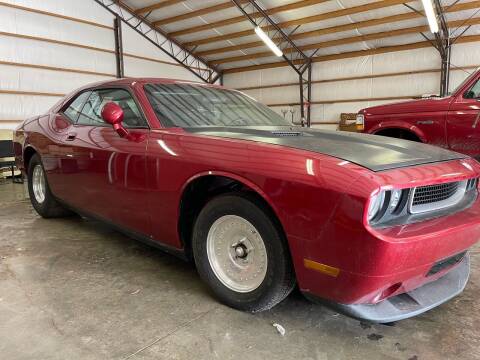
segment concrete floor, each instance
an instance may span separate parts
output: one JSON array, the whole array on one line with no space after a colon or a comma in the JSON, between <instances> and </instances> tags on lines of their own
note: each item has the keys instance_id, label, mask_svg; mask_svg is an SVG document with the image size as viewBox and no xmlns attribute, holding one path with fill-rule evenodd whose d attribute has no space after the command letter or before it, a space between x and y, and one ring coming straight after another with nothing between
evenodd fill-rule
<instances>
[{"instance_id":1,"label":"concrete floor","mask_svg":"<svg viewBox=\"0 0 480 360\"><path fill-rule=\"evenodd\" d=\"M217 303L200 280L193 266L128 238L95 222L73 217L64 219L44 220L36 214L24 196L23 185L0 184L0 359L26 359L220 359L480 359L480 307L478 299L480 294L480 259L478 247L473 251L473 268L471 280L465 292L454 300L424 315L397 323L392 326L364 324L307 301L296 292L273 310L255 315L239 312ZM285 327L286 334L283 338L271 324L278 323Z\"/></svg>"}]
</instances>

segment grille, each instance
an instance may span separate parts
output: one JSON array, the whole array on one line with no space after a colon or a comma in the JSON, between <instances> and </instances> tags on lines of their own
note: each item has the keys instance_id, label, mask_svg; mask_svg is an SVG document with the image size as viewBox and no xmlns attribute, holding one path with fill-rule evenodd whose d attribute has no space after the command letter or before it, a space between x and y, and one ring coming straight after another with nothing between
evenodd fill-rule
<instances>
[{"instance_id":1,"label":"grille","mask_svg":"<svg viewBox=\"0 0 480 360\"><path fill-rule=\"evenodd\" d=\"M409 212L413 214L435 211L451 207L456 205L464 199L465 195L470 188L468 186L468 180L463 181L417 187L413 189L413 193L410 199Z\"/></svg>"},{"instance_id":2,"label":"grille","mask_svg":"<svg viewBox=\"0 0 480 360\"><path fill-rule=\"evenodd\" d=\"M453 196L457 191L459 186L459 182L451 182L453 183L438 184L434 185L424 186L416 188L412 204L414 206L428 204L446 200Z\"/></svg>"}]
</instances>

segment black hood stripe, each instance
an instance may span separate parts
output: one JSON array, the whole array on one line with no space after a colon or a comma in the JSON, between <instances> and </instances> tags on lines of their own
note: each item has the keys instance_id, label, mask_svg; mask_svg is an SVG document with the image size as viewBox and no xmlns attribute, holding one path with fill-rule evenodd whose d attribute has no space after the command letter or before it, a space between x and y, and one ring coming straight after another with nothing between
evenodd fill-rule
<instances>
[{"instance_id":1,"label":"black hood stripe","mask_svg":"<svg viewBox=\"0 0 480 360\"><path fill-rule=\"evenodd\" d=\"M310 129L299 127L277 127L266 126L262 127L215 127L185 128L186 131L200 135L254 141L268 144L284 146L318 153L331 156L360 165L373 171L380 171L444 161L466 158L464 155L437 147L410 141L373 135L350 133L345 132ZM281 136L286 132L293 132L292 136Z\"/></svg>"}]
</instances>

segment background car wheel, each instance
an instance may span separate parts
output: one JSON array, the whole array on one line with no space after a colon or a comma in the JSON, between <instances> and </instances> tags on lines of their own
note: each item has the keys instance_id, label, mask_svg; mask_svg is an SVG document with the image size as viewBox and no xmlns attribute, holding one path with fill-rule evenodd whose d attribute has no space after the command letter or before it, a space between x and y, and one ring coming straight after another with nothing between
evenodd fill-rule
<instances>
[{"instance_id":1,"label":"background car wheel","mask_svg":"<svg viewBox=\"0 0 480 360\"><path fill-rule=\"evenodd\" d=\"M61 206L52 194L49 188L44 169L39 156L36 153L30 160L28 168L28 186L29 194L32 205L39 215L45 218L50 218L67 216L73 213Z\"/></svg>"},{"instance_id":2,"label":"background car wheel","mask_svg":"<svg viewBox=\"0 0 480 360\"><path fill-rule=\"evenodd\" d=\"M196 265L200 275L222 302L232 307L245 311L256 312L269 309L286 298L295 286L295 277L286 239L265 207L259 202L242 194L228 194L214 198L202 209L195 223L193 237L193 252Z\"/></svg>"}]
</instances>

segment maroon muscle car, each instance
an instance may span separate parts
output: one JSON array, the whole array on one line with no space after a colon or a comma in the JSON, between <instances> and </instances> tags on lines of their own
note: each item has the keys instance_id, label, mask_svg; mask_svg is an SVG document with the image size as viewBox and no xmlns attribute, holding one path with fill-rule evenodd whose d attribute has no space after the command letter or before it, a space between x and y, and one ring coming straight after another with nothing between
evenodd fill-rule
<instances>
[{"instance_id":1,"label":"maroon muscle car","mask_svg":"<svg viewBox=\"0 0 480 360\"><path fill-rule=\"evenodd\" d=\"M435 97L372 107L361 110L357 116L357 129L366 133L393 137L426 143L450 149L480 159L480 69L469 77L453 91L451 95L443 98Z\"/></svg>"},{"instance_id":2,"label":"maroon muscle car","mask_svg":"<svg viewBox=\"0 0 480 360\"><path fill-rule=\"evenodd\" d=\"M464 155L424 144L376 136L315 130L292 126L281 116L242 93L217 86L162 79L122 79L87 86L65 97L45 114L25 120L17 129L14 136L17 163L26 172L32 205L42 217L51 218L76 213L101 220L133 237L195 262L198 272L219 300L232 307L253 312L268 309L283 300L296 285L311 299L320 299L350 316L377 322L390 322L419 314L444 302L460 293L467 283L469 272L468 250L480 237L480 202L477 197L480 164Z\"/></svg>"}]
</instances>

